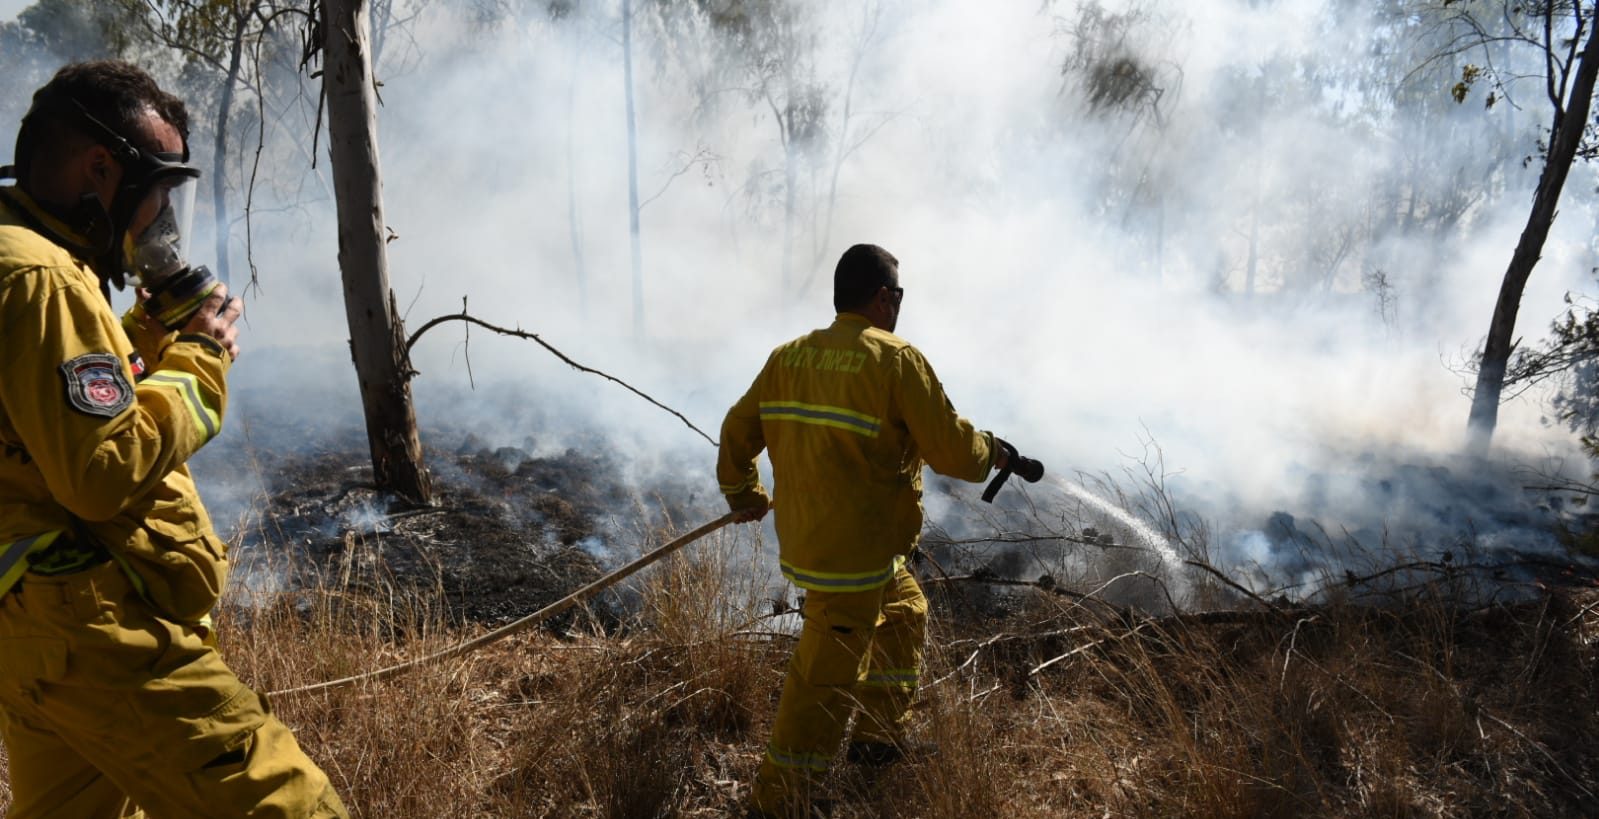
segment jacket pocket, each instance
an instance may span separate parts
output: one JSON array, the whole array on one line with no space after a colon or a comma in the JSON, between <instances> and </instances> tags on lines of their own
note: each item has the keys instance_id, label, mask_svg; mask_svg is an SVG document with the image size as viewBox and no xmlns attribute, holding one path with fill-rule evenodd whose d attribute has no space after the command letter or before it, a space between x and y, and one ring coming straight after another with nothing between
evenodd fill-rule
<instances>
[{"instance_id":1,"label":"jacket pocket","mask_svg":"<svg viewBox=\"0 0 1599 819\"><path fill-rule=\"evenodd\" d=\"M141 596L164 617L178 623L197 624L211 611L221 596L228 570L225 544L214 535L202 509L185 493L173 493L144 504L108 525L95 525L90 533L109 549L127 573Z\"/></svg>"},{"instance_id":2,"label":"jacket pocket","mask_svg":"<svg viewBox=\"0 0 1599 819\"><path fill-rule=\"evenodd\" d=\"M177 622L195 624L209 614L219 600L225 584L228 567L224 545L208 528L202 529L193 524L146 518L139 532L147 538L150 546L143 566L134 567L143 582L143 590L149 602Z\"/></svg>"}]
</instances>

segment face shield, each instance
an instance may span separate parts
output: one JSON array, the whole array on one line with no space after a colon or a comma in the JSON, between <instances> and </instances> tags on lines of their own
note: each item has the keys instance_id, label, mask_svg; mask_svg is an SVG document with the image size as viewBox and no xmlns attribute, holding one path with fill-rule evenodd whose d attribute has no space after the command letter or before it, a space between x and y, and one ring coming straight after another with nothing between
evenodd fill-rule
<instances>
[{"instance_id":1,"label":"face shield","mask_svg":"<svg viewBox=\"0 0 1599 819\"><path fill-rule=\"evenodd\" d=\"M178 173L156 181L134 212L134 228L142 217L152 219L137 236L126 232L124 253L130 272L137 278L139 286L153 290L158 289L173 276L180 274L189 267L189 251L198 177Z\"/></svg>"},{"instance_id":2,"label":"face shield","mask_svg":"<svg viewBox=\"0 0 1599 819\"><path fill-rule=\"evenodd\" d=\"M189 263L189 249L198 175L183 165L175 165L156 178L131 215L128 229L124 234L123 256L129 271L148 295L144 303L145 310L166 327L174 329L186 324L199 306L219 284L206 267Z\"/></svg>"}]
</instances>

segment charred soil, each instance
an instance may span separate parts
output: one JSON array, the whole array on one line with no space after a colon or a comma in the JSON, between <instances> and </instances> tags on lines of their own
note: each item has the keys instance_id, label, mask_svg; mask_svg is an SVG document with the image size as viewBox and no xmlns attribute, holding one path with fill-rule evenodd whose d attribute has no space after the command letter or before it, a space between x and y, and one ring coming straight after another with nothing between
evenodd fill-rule
<instances>
[{"instance_id":1,"label":"charred soil","mask_svg":"<svg viewBox=\"0 0 1599 819\"><path fill-rule=\"evenodd\" d=\"M526 615L604 573L613 544L623 533L616 521L644 511L633 490L623 484L610 457L571 450L543 458L516 447L485 448L469 438L453 451L428 451L437 496L431 506L415 506L373 487L366 453L348 449L305 452L275 458L262 469L267 481L261 525L242 535L246 574L259 578L264 574L290 589L337 587L367 593L400 590L443 602L449 621L496 625ZM615 599L592 608L605 620L614 620Z\"/></svg>"}]
</instances>

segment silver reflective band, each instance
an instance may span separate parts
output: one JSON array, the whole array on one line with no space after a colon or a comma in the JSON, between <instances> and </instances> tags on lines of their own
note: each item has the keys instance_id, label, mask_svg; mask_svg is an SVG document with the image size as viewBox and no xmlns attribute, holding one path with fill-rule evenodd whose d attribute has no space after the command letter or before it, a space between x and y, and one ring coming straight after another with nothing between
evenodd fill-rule
<instances>
[{"instance_id":1,"label":"silver reflective band","mask_svg":"<svg viewBox=\"0 0 1599 819\"><path fill-rule=\"evenodd\" d=\"M889 566L883 569L859 573L831 573L813 572L800 569L786 562L780 561L780 568L783 575L797 586L816 591L846 592L865 591L882 586L889 582L904 564L905 558L899 555Z\"/></svg>"},{"instance_id":2,"label":"silver reflective band","mask_svg":"<svg viewBox=\"0 0 1599 819\"><path fill-rule=\"evenodd\" d=\"M759 403L759 414L762 420L785 420L845 430L873 438L877 437L881 428L881 419L871 415L846 408L827 405L810 404L792 401L772 401Z\"/></svg>"},{"instance_id":3,"label":"silver reflective band","mask_svg":"<svg viewBox=\"0 0 1599 819\"><path fill-rule=\"evenodd\" d=\"M767 753L768 758L776 765L783 768L800 769L826 772L830 760L828 756L820 754L800 752L791 752L778 749L772 746L768 746Z\"/></svg>"},{"instance_id":4,"label":"silver reflective band","mask_svg":"<svg viewBox=\"0 0 1599 819\"><path fill-rule=\"evenodd\" d=\"M152 385L172 387L177 389L183 397L195 422L205 431L205 440L208 441L216 436L220 427L220 420L215 411L206 405L200 396L197 377L190 373L174 370L158 370L146 376L141 385Z\"/></svg>"}]
</instances>

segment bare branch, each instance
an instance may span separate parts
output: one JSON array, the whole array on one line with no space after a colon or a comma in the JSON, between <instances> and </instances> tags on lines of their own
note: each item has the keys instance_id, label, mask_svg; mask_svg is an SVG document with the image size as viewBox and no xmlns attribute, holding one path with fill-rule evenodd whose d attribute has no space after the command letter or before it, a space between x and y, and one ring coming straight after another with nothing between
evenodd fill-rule
<instances>
[{"instance_id":1,"label":"bare branch","mask_svg":"<svg viewBox=\"0 0 1599 819\"><path fill-rule=\"evenodd\" d=\"M717 441L691 422L686 416L627 383L602 371L585 366L575 361L537 335L517 328L506 328L492 324L469 314L464 312L436 317L424 324L407 339L404 349L407 358L422 335L431 328L450 321L458 321L477 325L499 334L533 341L574 369L590 374L597 375L621 386L659 408L673 415L715 447L720 445Z\"/></svg>"},{"instance_id":2,"label":"bare branch","mask_svg":"<svg viewBox=\"0 0 1599 819\"><path fill-rule=\"evenodd\" d=\"M1281 607L1250 590L1233 580L1217 569L1206 562L1194 560L1185 560L1185 564L1202 570L1212 575L1229 587L1245 595L1271 611L1281 613Z\"/></svg>"},{"instance_id":3,"label":"bare branch","mask_svg":"<svg viewBox=\"0 0 1599 819\"><path fill-rule=\"evenodd\" d=\"M649 204L665 194L674 181L685 174L696 166L718 161L720 157L706 148L700 148L696 153L686 159L665 181L656 193L642 201L638 207L640 211Z\"/></svg>"}]
</instances>

